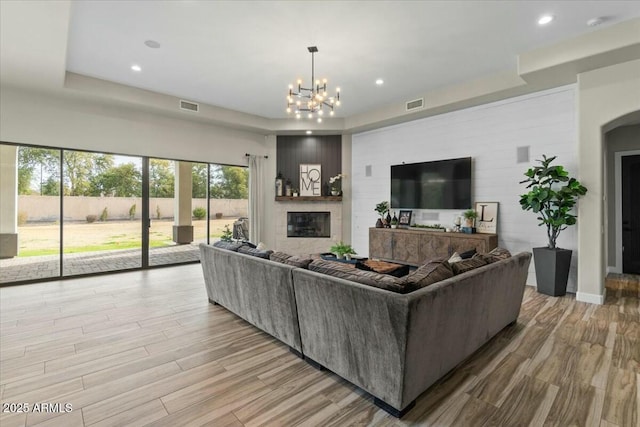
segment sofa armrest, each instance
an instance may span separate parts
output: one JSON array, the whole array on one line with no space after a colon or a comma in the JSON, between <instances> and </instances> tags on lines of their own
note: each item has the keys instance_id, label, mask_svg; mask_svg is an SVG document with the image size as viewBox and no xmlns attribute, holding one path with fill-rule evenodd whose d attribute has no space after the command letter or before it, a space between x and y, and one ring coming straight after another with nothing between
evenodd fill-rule
<instances>
[{"instance_id":1,"label":"sofa armrest","mask_svg":"<svg viewBox=\"0 0 640 427\"><path fill-rule=\"evenodd\" d=\"M495 263L453 277L407 295L408 299L408 330L405 378L403 401L410 402L436 381L468 357L506 326L517 320L521 306L531 253L525 252Z\"/></svg>"}]
</instances>

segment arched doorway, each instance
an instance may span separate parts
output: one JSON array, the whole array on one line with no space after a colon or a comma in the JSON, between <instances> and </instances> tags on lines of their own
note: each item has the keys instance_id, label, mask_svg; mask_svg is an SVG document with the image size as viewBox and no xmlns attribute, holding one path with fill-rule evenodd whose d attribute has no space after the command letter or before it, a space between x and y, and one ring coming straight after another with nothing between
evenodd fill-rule
<instances>
[{"instance_id":1,"label":"arched doorway","mask_svg":"<svg viewBox=\"0 0 640 427\"><path fill-rule=\"evenodd\" d=\"M606 200L605 204L607 263L607 288L619 289L638 290L640 281L640 188L637 184L640 180L640 110L614 120L603 127L604 134L605 166L605 188Z\"/></svg>"}]
</instances>

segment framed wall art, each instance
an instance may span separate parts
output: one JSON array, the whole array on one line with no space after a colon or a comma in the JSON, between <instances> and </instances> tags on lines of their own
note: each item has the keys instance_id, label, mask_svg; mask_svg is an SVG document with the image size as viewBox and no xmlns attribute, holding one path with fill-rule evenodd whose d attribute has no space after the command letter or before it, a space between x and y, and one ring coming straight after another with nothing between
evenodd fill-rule
<instances>
[{"instance_id":1,"label":"framed wall art","mask_svg":"<svg viewBox=\"0 0 640 427\"><path fill-rule=\"evenodd\" d=\"M476 230L478 233L497 234L498 210L498 202L475 202L475 211L477 212L476 225Z\"/></svg>"},{"instance_id":2,"label":"framed wall art","mask_svg":"<svg viewBox=\"0 0 640 427\"><path fill-rule=\"evenodd\" d=\"M322 196L321 173L321 164L300 164L300 196Z\"/></svg>"},{"instance_id":3,"label":"framed wall art","mask_svg":"<svg viewBox=\"0 0 640 427\"><path fill-rule=\"evenodd\" d=\"M398 220L398 226L403 227L409 227L411 223L412 211L410 210L400 210Z\"/></svg>"}]
</instances>

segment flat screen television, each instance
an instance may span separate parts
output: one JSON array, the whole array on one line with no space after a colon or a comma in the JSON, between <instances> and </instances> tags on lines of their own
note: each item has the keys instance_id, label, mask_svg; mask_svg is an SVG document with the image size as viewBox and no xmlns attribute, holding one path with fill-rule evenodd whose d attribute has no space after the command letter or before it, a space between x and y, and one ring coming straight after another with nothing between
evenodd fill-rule
<instances>
[{"instance_id":1,"label":"flat screen television","mask_svg":"<svg viewBox=\"0 0 640 427\"><path fill-rule=\"evenodd\" d=\"M469 209L471 205L471 157L419 163L391 165L391 207L398 209Z\"/></svg>"}]
</instances>

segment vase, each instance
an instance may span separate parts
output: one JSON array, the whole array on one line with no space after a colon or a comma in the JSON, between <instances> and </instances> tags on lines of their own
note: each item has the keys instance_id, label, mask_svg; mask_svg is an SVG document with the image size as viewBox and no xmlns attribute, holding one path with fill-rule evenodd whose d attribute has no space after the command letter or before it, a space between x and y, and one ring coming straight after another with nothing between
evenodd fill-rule
<instances>
[{"instance_id":1,"label":"vase","mask_svg":"<svg viewBox=\"0 0 640 427\"><path fill-rule=\"evenodd\" d=\"M335 190L331 190L331 195L333 196L337 196L339 195L339 191Z\"/></svg>"},{"instance_id":2,"label":"vase","mask_svg":"<svg viewBox=\"0 0 640 427\"><path fill-rule=\"evenodd\" d=\"M375 225L376 228L384 228L384 226L381 219L379 218L378 218Z\"/></svg>"}]
</instances>

